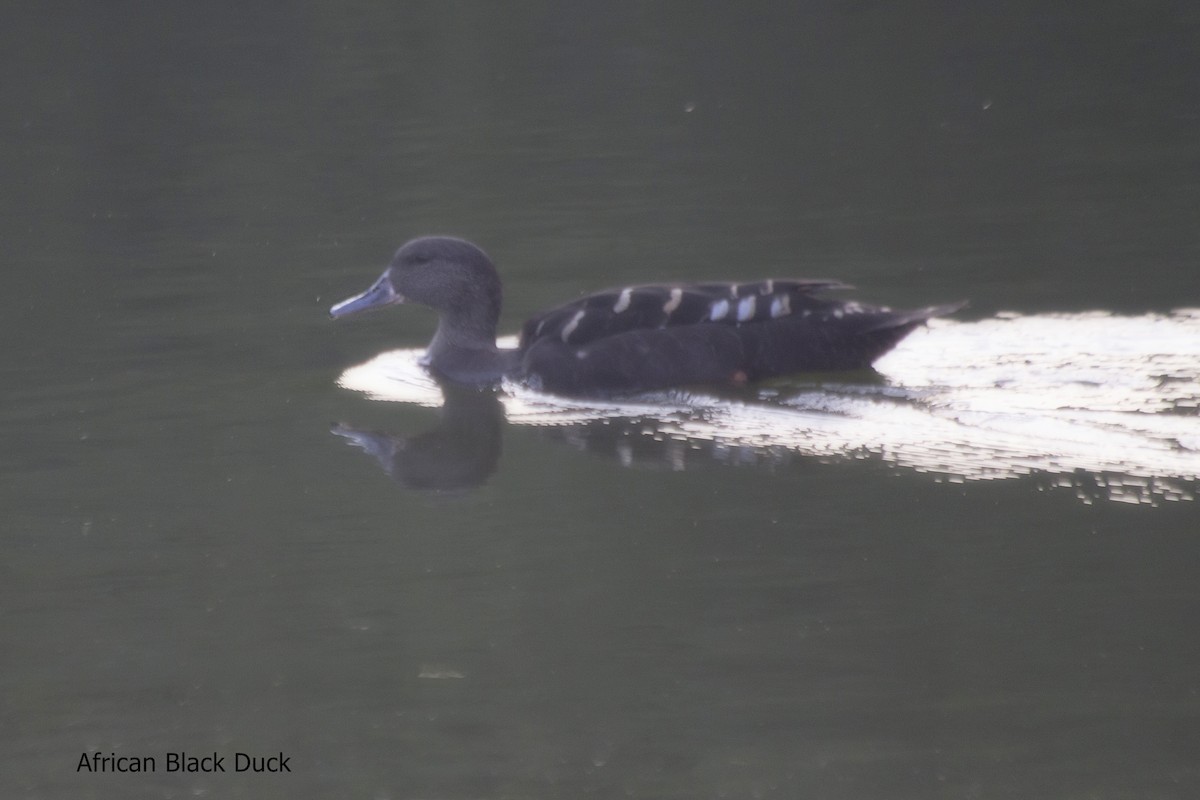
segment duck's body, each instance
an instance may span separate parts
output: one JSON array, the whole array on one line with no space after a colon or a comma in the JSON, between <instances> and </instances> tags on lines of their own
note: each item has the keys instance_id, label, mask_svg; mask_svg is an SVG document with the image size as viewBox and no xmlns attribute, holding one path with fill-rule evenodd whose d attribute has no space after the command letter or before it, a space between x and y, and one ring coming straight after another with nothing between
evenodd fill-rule
<instances>
[{"instance_id":1,"label":"duck's body","mask_svg":"<svg viewBox=\"0 0 1200 800\"><path fill-rule=\"evenodd\" d=\"M553 393L575 395L624 393L698 384L737 384L800 372L865 369L927 319L956 311L962 304L903 311L823 298L817 292L850 287L831 280L768 280L745 283L662 284L619 288L593 294L534 316L524 325L517 349L499 349L495 340L501 300L500 280L490 258L472 243L448 237L423 237L400 247L386 271L368 291L333 306L334 317L411 300L439 311L439 326L426 352L425 363L434 373L455 383L481 385L512 378Z\"/></svg>"}]
</instances>

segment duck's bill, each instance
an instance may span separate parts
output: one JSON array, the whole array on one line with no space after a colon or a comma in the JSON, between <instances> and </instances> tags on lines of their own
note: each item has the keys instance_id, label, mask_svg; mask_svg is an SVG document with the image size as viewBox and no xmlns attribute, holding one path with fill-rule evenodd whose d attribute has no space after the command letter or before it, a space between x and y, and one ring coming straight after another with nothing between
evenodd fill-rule
<instances>
[{"instance_id":1,"label":"duck's bill","mask_svg":"<svg viewBox=\"0 0 1200 800\"><path fill-rule=\"evenodd\" d=\"M338 318L366 311L404 302L404 297L394 289L389 277L385 274L365 292L342 301L331 307L330 312L331 317Z\"/></svg>"}]
</instances>

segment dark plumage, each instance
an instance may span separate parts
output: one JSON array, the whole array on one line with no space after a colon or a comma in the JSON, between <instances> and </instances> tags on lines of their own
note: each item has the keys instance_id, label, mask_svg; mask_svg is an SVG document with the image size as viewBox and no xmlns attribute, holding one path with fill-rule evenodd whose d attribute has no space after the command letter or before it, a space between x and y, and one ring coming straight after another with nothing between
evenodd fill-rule
<instances>
[{"instance_id":1,"label":"dark plumage","mask_svg":"<svg viewBox=\"0 0 1200 800\"><path fill-rule=\"evenodd\" d=\"M509 377L549 392L571 395L624 393L696 384L737 384L800 372L865 369L928 318L955 312L962 303L903 311L824 298L820 291L851 288L832 280L767 280L741 283L663 284L619 288L592 294L537 315L524 324L516 350L496 347L502 284L487 254L467 241L448 237L424 237L409 242L398 250L387 269L369 290L335 305L330 312L334 318L410 300L437 310L440 324L425 354L425 364L442 378L461 384L484 385Z\"/></svg>"}]
</instances>

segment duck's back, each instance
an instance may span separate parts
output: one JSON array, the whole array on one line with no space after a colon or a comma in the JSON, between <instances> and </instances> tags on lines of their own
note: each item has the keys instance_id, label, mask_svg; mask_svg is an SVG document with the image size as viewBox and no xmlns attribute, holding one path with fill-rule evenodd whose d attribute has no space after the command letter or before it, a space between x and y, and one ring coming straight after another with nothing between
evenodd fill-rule
<instances>
[{"instance_id":1,"label":"duck's back","mask_svg":"<svg viewBox=\"0 0 1200 800\"><path fill-rule=\"evenodd\" d=\"M839 304L814 296L819 291L852 288L838 281L813 279L809 280L770 280L736 283L656 284L611 289L591 294L541 313L526 322L521 333L521 348L527 348L542 339L556 339L565 344L580 345L632 330L651 330L713 322L730 325L810 314Z\"/></svg>"},{"instance_id":2,"label":"duck's back","mask_svg":"<svg viewBox=\"0 0 1200 800\"><path fill-rule=\"evenodd\" d=\"M522 378L546 390L567 395L645 391L689 384L740 383L800 372L866 368L928 318L956 310L959 305L898 312L882 307L833 300L815 294L823 290L850 288L833 280L766 280L747 283L715 283L626 287L596 293L537 315L523 326L520 345Z\"/></svg>"}]
</instances>

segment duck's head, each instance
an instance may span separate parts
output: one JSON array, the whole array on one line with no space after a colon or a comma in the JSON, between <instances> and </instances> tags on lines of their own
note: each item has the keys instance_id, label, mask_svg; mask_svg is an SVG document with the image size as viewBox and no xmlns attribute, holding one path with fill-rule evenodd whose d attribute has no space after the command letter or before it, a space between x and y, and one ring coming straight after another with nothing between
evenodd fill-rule
<instances>
[{"instance_id":1,"label":"duck's head","mask_svg":"<svg viewBox=\"0 0 1200 800\"><path fill-rule=\"evenodd\" d=\"M494 330L498 321L501 299L501 285L494 266L489 258L480 248L465 240L449 237L433 236L415 239L401 246L381 276L367 291L336 304L330 310L331 317L337 318L404 302L414 302L433 308L443 316L453 318L462 324Z\"/></svg>"}]
</instances>

